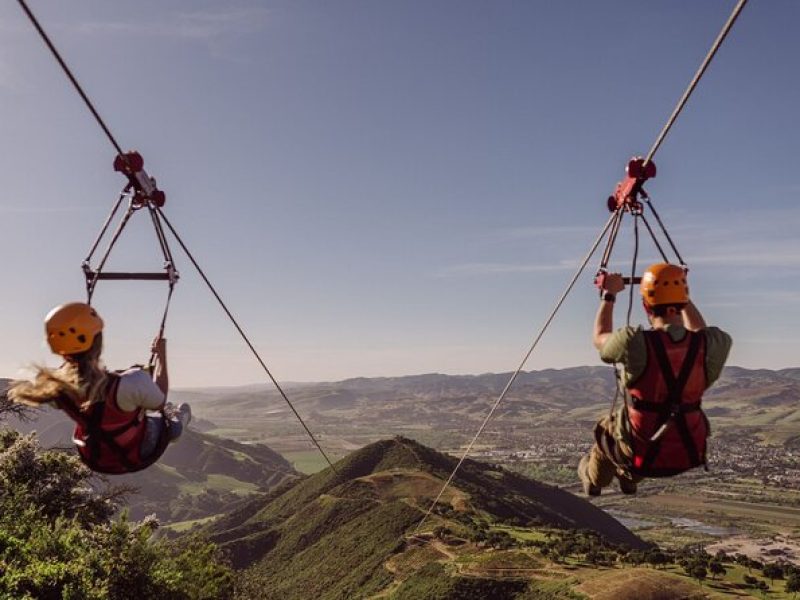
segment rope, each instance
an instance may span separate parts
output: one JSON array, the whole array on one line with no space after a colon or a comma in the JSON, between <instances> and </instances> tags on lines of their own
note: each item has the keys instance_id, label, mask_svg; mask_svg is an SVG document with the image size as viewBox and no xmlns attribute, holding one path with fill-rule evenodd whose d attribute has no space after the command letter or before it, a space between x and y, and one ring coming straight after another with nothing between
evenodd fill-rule
<instances>
[{"instance_id":1,"label":"rope","mask_svg":"<svg viewBox=\"0 0 800 600\"><path fill-rule=\"evenodd\" d=\"M84 264L89 264L101 241L105 235L112 221L123 201L127 196L131 186L129 185L124 188L119 197L108 217L91 247L85 260L84 259Z\"/></svg>"},{"instance_id":2,"label":"rope","mask_svg":"<svg viewBox=\"0 0 800 600\"><path fill-rule=\"evenodd\" d=\"M287 403L334 473L337 472L331 461L305 423L240 326L169 221L160 209L151 207L166 224L200 275L262 367L283 398ZM17 1L51 52L118 154L127 160L121 147L79 83L24 0ZM100 273L111 250L134 210L130 205L128 211L117 229L94 277L87 285L88 300L90 303ZM124 191L102 229L90 252L90 259L99 244L119 206L125 193ZM172 293L172 281L167 300L167 305L162 322L162 331ZM160 243L164 241L163 233L156 224L156 230ZM172 261L167 247L166 253L167 261Z\"/></svg>"},{"instance_id":3,"label":"rope","mask_svg":"<svg viewBox=\"0 0 800 600\"><path fill-rule=\"evenodd\" d=\"M82 99L93 116L119 155L124 155L123 151L108 127L107 126L73 74L27 5L25 0L18 0L18 2L41 37Z\"/></svg>"},{"instance_id":4,"label":"rope","mask_svg":"<svg viewBox=\"0 0 800 600\"><path fill-rule=\"evenodd\" d=\"M616 223L619 210L618 208L608 220L578 269L548 317L516 370L512 375L471 441L461 456L457 464L440 490L437 496L431 504L426 513L417 525L413 532L417 532L431 514L463 463L471 451L475 443L482 433L498 407L504 399L556 315L611 226Z\"/></svg>"},{"instance_id":5,"label":"rope","mask_svg":"<svg viewBox=\"0 0 800 600\"><path fill-rule=\"evenodd\" d=\"M653 242L665 263L669 263L670 262L668 258L649 223L643 213L640 216L642 221L645 225L650 235ZM673 249L675 248L673 244ZM677 249L676 254L677 256Z\"/></svg>"},{"instance_id":6,"label":"rope","mask_svg":"<svg viewBox=\"0 0 800 600\"><path fill-rule=\"evenodd\" d=\"M615 212L612 218L612 223L606 246L600 262L600 269L605 269L607 266L610 259L613 248L621 226L622 219L625 211L618 208Z\"/></svg>"},{"instance_id":7,"label":"rope","mask_svg":"<svg viewBox=\"0 0 800 600\"><path fill-rule=\"evenodd\" d=\"M632 314L634 294L634 287L633 280L636 275L636 271L639 248L639 233L638 222L641 215L637 214L634 214L634 248L631 271L631 283L629 286L629 299L626 319L626 323L629 327Z\"/></svg>"},{"instance_id":8,"label":"rope","mask_svg":"<svg viewBox=\"0 0 800 600\"><path fill-rule=\"evenodd\" d=\"M248 337L200 266L171 223L160 209L155 208L159 215L173 235L196 270L226 314L281 396L290 408L314 444L326 461L333 472L337 473L336 469L333 464L280 385L273 375Z\"/></svg>"},{"instance_id":9,"label":"rope","mask_svg":"<svg viewBox=\"0 0 800 600\"><path fill-rule=\"evenodd\" d=\"M646 201L657 221L664 235L682 266L686 265L677 248L662 221L651 200L648 198ZM664 256L664 253L659 245L659 249ZM648 229L650 227L648 223ZM655 236L653 236L654 240Z\"/></svg>"},{"instance_id":10,"label":"rope","mask_svg":"<svg viewBox=\"0 0 800 600\"><path fill-rule=\"evenodd\" d=\"M712 46L698 70L680 99L667 122L654 143L643 163L643 167L647 165L652 159L687 102L730 30L747 2L747 0L739 0L732 13L714 42Z\"/></svg>"},{"instance_id":11,"label":"rope","mask_svg":"<svg viewBox=\"0 0 800 600\"><path fill-rule=\"evenodd\" d=\"M101 273L107 261L112 250L119 238L121 234L135 210L130 203L128 209L124 215L113 235L100 262L94 272L94 276L90 282L87 282L87 303L91 304L93 294ZM90 255L84 265L89 266Z\"/></svg>"},{"instance_id":12,"label":"rope","mask_svg":"<svg viewBox=\"0 0 800 600\"><path fill-rule=\"evenodd\" d=\"M170 282L164 310L156 338L156 340L161 340L164 336L168 314L175 286L174 282ZM151 367L155 364L156 352L153 348L147 365Z\"/></svg>"},{"instance_id":13,"label":"rope","mask_svg":"<svg viewBox=\"0 0 800 600\"><path fill-rule=\"evenodd\" d=\"M169 283L174 284L174 261L162 226L158 214L152 204L148 204L147 206L151 219L165 262L165 267L169 272L171 278Z\"/></svg>"}]
</instances>

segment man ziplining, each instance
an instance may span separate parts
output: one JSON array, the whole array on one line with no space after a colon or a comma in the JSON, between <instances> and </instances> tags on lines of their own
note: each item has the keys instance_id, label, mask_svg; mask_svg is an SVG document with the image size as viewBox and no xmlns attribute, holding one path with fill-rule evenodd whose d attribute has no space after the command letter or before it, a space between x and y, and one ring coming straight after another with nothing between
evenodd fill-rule
<instances>
[{"instance_id":1,"label":"man ziplining","mask_svg":"<svg viewBox=\"0 0 800 600\"><path fill-rule=\"evenodd\" d=\"M690 300L685 270L677 265L658 263L650 266L642 276L640 287L643 305L652 329L627 326L613 331L613 310L616 297L626 286L620 273L607 273L603 279L601 303L594 322L593 342L604 362L622 365L622 384L625 389L625 402L599 421L594 430L595 445L579 462L578 471L586 495L597 496L617 477L622 493L635 494L638 482L645 477L669 477L706 464L706 444L709 433L708 421L701 407L702 395L720 376L732 344L730 335L716 327L707 326L699 311Z\"/></svg>"}]
</instances>

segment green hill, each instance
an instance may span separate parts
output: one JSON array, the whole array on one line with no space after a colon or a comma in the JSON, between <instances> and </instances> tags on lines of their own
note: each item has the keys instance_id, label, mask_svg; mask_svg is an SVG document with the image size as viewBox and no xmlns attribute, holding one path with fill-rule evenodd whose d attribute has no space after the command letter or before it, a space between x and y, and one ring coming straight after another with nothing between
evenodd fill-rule
<instances>
[{"instance_id":1,"label":"green hill","mask_svg":"<svg viewBox=\"0 0 800 600\"><path fill-rule=\"evenodd\" d=\"M408 439L399 437L365 446L337 463L337 474L329 469L299 481L283 485L265 497L253 500L206 526L204 531L227 551L236 567L244 570L243 597L289 599L363 597L381 593L394 584L406 585L406 591L398 590L399 597L408 598L408 589L427 582L433 575L423 573L417 583L407 577L400 580L386 567L389 559L413 550L418 541L405 539L419 521L454 465L456 460ZM595 531L611 543L643 549L647 545L613 518L586 501L564 491L491 466L467 460L443 498L439 507L418 533L418 538L428 538L442 527L459 534L462 539L477 535L480 529L517 526L531 532L554 529L578 529ZM496 578L476 576L487 581L485 591L497 585ZM447 581L459 589L477 585ZM527 584L509 586L520 592ZM419 576L416 569L409 577Z\"/></svg>"},{"instance_id":2,"label":"green hill","mask_svg":"<svg viewBox=\"0 0 800 600\"><path fill-rule=\"evenodd\" d=\"M253 494L266 492L285 481L294 479L299 475L283 457L262 444L243 444L210 435L198 433L189 429L178 442L171 445L157 464L142 472L114 478L113 482L134 486L139 491L130 497L128 503L132 519L155 513L163 522L189 521L206 518L230 510L232 504L237 504Z\"/></svg>"}]
</instances>

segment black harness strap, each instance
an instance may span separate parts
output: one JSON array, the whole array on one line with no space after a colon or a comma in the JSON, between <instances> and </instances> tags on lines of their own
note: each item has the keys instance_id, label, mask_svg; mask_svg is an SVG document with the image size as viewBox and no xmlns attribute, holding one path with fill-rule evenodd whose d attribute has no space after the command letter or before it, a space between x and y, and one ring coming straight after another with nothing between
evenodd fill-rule
<instances>
[{"instance_id":1,"label":"black harness strap","mask_svg":"<svg viewBox=\"0 0 800 600\"><path fill-rule=\"evenodd\" d=\"M663 410L663 404L640 399L633 397L631 400L631 404L635 410L643 412L652 412L661 413ZM697 402L698 403L682 403L678 408L679 412L684 413L689 413L701 410L701 403Z\"/></svg>"},{"instance_id":2,"label":"black harness strap","mask_svg":"<svg viewBox=\"0 0 800 600\"><path fill-rule=\"evenodd\" d=\"M663 433L663 429L672 421L677 425L682 441L685 446L691 462L695 465L701 463L697 447L691 435L686 421L685 414L694 410L699 410L699 405L690 404L691 410L681 410L681 403L683 392L698 355L703 335L690 331L686 332L690 337L689 348L676 378L659 332L649 331L644 333L650 341L668 392L667 401L661 405L659 417L656 424L656 431ZM645 471L650 468L658 455L661 445L660 436L656 432L655 439L651 440L645 455L641 469Z\"/></svg>"}]
</instances>

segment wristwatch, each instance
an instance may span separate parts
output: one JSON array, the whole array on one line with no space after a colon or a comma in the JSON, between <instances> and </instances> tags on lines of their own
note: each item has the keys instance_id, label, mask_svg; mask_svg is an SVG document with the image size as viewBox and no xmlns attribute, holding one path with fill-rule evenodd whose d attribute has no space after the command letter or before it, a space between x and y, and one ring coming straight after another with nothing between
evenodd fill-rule
<instances>
[{"instance_id":1,"label":"wristwatch","mask_svg":"<svg viewBox=\"0 0 800 600\"><path fill-rule=\"evenodd\" d=\"M607 293L604 293L603 298L602 298L604 302L614 303L616 298L615 294L609 292L605 292Z\"/></svg>"}]
</instances>

